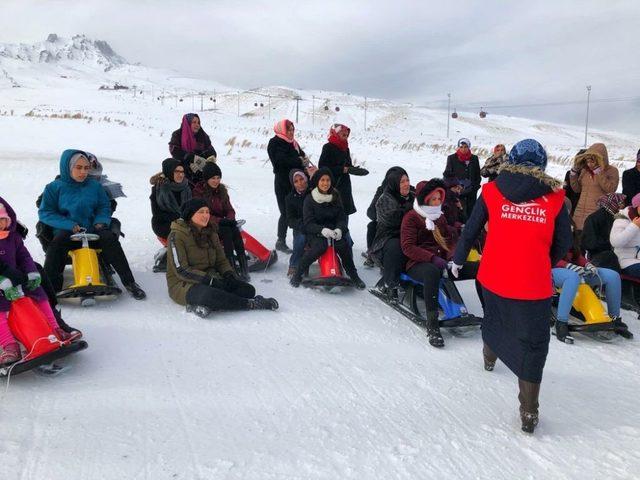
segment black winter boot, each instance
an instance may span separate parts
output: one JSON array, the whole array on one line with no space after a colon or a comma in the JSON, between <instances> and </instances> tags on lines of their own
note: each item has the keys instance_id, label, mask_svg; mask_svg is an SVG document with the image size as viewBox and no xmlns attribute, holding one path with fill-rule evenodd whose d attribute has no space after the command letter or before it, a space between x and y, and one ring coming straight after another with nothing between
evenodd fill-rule
<instances>
[{"instance_id":1,"label":"black winter boot","mask_svg":"<svg viewBox=\"0 0 640 480\"><path fill-rule=\"evenodd\" d=\"M135 282L131 282L131 283L124 285L126 290L130 293L133 298L137 300L142 300L146 298L146 294L139 285Z\"/></svg>"},{"instance_id":2,"label":"black winter boot","mask_svg":"<svg viewBox=\"0 0 640 480\"><path fill-rule=\"evenodd\" d=\"M427 312L426 324L427 332L430 345L434 347L439 348L444 347L444 341L442 336L440 330L437 311L433 312Z\"/></svg>"},{"instance_id":3,"label":"black winter boot","mask_svg":"<svg viewBox=\"0 0 640 480\"><path fill-rule=\"evenodd\" d=\"M186 311L190 313L194 313L196 315L201 318L206 318L210 315L211 311L212 310L208 307L204 305L187 305L186 307Z\"/></svg>"},{"instance_id":4,"label":"black winter boot","mask_svg":"<svg viewBox=\"0 0 640 480\"><path fill-rule=\"evenodd\" d=\"M627 324L622 321L621 317L617 317L613 320L614 332L619 335L626 339L633 339L633 333L629 331Z\"/></svg>"},{"instance_id":5,"label":"black winter boot","mask_svg":"<svg viewBox=\"0 0 640 480\"><path fill-rule=\"evenodd\" d=\"M293 250L290 249L286 244L286 243L285 239L278 239L275 245L275 249L283 252L289 254L293 253Z\"/></svg>"},{"instance_id":6,"label":"black winter boot","mask_svg":"<svg viewBox=\"0 0 640 480\"><path fill-rule=\"evenodd\" d=\"M248 299L248 308L251 310L256 310L260 309L269 310L278 310L279 306L278 302L273 298L265 298L257 294L253 299Z\"/></svg>"},{"instance_id":7,"label":"black winter boot","mask_svg":"<svg viewBox=\"0 0 640 480\"><path fill-rule=\"evenodd\" d=\"M493 371L497 358L495 354L485 342L483 345L483 351L484 369L487 371Z\"/></svg>"},{"instance_id":8,"label":"black winter boot","mask_svg":"<svg viewBox=\"0 0 640 480\"><path fill-rule=\"evenodd\" d=\"M555 334L557 339L562 342L568 344L574 344L574 339L571 335L569 331L567 322L561 321L556 320L555 327Z\"/></svg>"},{"instance_id":9,"label":"black winter boot","mask_svg":"<svg viewBox=\"0 0 640 480\"><path fill-rule=\"evenodd\" d=\"M520 402L520 416L522 425L521 430L527 433L533 433L539 421L538 412L539 405L538 400L540 387L540 383L535 383L529 382L519 379L519 393L518 398Z\"/></svg>"}]
</instances>

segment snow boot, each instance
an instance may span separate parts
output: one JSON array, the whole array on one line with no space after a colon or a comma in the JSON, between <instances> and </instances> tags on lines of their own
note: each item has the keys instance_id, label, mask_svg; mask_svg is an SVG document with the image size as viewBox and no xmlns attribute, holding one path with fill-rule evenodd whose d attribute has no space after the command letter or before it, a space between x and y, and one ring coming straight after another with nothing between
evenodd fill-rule
<instances>
[{"instance_id":1,"label":"snow boot","mask_svg":"<svg viewBox=\"0 0 640 480\"><path fill-rule=\"evenodd\" d=\"M58 310L59 306L51 307L57 322L60 328L68 334L70 334L76 340L82 338L82 332L79 330L70 326L62 319L60 311Z\"/></svg>"},{"instance_id":2,"label":"snow boot","mask_svg":"<svg viewBox=\"0 0 640 480\"><path fill-rule=\"evenodd\" d=\"M289 266L291 267L288 267L287 276L289 278L291 278L295 273L297 268Z\"/></svg>"},{"instance_id":3,"label":"snow boot","mask_svg":"<svg viewBox=\"0 0 640 480\"><path fill-rule=\"evenodd\" d=\"M279 306L278 302L273 298L266 298L257 294L253 299L248 299L248 309L253 310L277 310Z\"/></svg>"},{"instance_id":4,"label":"snow boot","mask_svg":"<svg viewBox=\"0 0 640 480\"><path fill-rule=\"evenodd\" d=\"M364 258L363 266L367 268L371 268L375 267L375 263L371 255L367 252L363 252L362 255Z\"/></svg>"},{"instance_id":5,"label":"snow boot","mask_svg":"<svg viewBox=\"0 0 640 480\"><path fill-rule=\"evenodd\" d=\"M633 339L633 333L629 331L627 324L622 321L621 317L617 317L613 320L614 332L619 335L626 339Z\"/></svg>"},{"instance_id":6,"label":"snow boot","mask_svg":"<svg viewBox=\"0 0 640 480\"><path fill-rule=\"evenodd\" d=\"M497 357L495 354L485 342L483 345L483 351L484 369L487 371L493 371L496 363Z\"/></svg>"},{"instance_id":7,"label":"snow boot","mask_svg":"<svg viewBox=\"0 0 640 480\"><path fill-rule=\"evenodd\" d=\"M211 311L212 310L208 307L204 305L187 305L186 307L186 311L190 313L194 313L196 315L201 318L206 318L210 315Z\"/></svg>"},{"instance_id":8,"label":"snow boot","mask_svg":"<svg viewBox=\"0 0 640 480\"><path fill-rule=\"evenodd\" d=\"M557 339L562 342L568 344L574 344L574 339L571 335L568 328L568 323L564 321L557 320L555 324L555 334Z\"/></svg>"},{"instance_id":9,"label":"snow boot","mask_svg":"<svg viewBox=\"0 0 640 480\"><path fill-rule=\"evenodd\" d=\"M0 356L0 366L6 366L18 362L22 357L20 347L16 341L7 345L3 348L3 352Z\"/></svg>"},{"instance_id":10,"label":"snow boot","mask_svg":"<svg viewBox=\"0 0 640 480\"><path fill-rule=\"evenodd\" d=\"M426 325L428 337L429 342L431 346L438 348L444 347L444 341L440 331L438 316L438 311L428 311L426 315Z\"/></svg>"},{"instance_id":11,"label":"snow boot","mask_svg":"<svg viewBox=\"0 0 640 480\"><path fill-rule=\"evenodd\" d=\"M366 287L366 285L362 279L356 274L352 275L349 275L355 287L359 290L364 290Z\"/></svg>"},{"instance_id":12,"label":"snow boot","mask_svg":"<svg viewBox=\"0 0 640 480\"><path fill-rule=\"evenodd\" d=\"M519 393L518 397L520 404L520 408L521 428L523 432L529 433L533 433L539 421L538 410L539 405L538 400L540 387L540 383L534 383L519 379Z\"/></svg>"},{"instance_id":13,"label":"snow boot","mask_svg":"<svg viewBox=\"0 0 640 480\"><path fill-rule=\"evenodd\" d=\"M136 282L135 281L128 284L124 285L126 290L130 293L133 298L137 300L141 300L146 298L146 294Z\"/></svg>"},{"instance_id":14,"label":"snow boot","mask_svg":"<svg viewBox=\"0 0 640 480\"><path fill-rule=\"evenodd\" d=\"M290 279L290 285L294 287L294 288L298 288L301 284L302 280L301 272L297 269Z\"/></svg>"},{"instance_id":15,"label":"snow boot","mask_svg":"<svg viewBox=\"0 0 640 480\"><path fill-rule=\"evenodd\" d=\"M293 253L293 250L290 249L286 244L286 243L285 239L278 239L275 245L275 249L284 253L289 254Z\"/></svg>"}]
</instances>

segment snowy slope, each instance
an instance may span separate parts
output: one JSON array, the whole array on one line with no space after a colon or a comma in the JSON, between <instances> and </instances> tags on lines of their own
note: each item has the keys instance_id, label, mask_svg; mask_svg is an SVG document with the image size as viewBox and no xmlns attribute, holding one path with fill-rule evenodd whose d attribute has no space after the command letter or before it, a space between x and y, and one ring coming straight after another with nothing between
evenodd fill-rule
<instances>
[{"instance_id":1,"label":"snowy slope","mask_svg":"<svg viewBox=\"0 0 640 480\"><path fill-rule=\"evenodd\" d=\"M491 374L482 369L480 337L454 338L445 334L444 350L430 348L422 331L364 291L334 295L289 287L286 277L286 256L267 272L252 275L258 293L279 299L279 312L218 313L203 321L169 300L163 275L151 273L152 258L159 245L150 229L149 177L160 169L170 135L191 105L187 96L180 106L153 97L96 89L105 79L96 73L66 80L48 74L39 62L22 65L32 85L0 90L2 194L33 232L37 216L34 200L57 172L60 151L70 147L87 148L102 159L109 177L122 182L128 197L120 200L117 213L127 237L122 241L138 280L148 292L148 300L139 303L126 296L86 310L67 303L62 311L67 321L83 330L91 348L68 360L72 370L52 380L26 374L14 378L0 396L0 460L5 478L69 479L174 478L196 479L543 478L637 478L640 416L638 412L640 349L637 341L602 344L580 335L572 347L552 340L541 396L541 423L533 438L519 433L515 377L500 363ZM219 153L219 162L239 217L247 219L248 230L267 245L274 244L277 210L265 148L275 118L295 117L295 102L274 95L297 94L309 99L314 95L343 107L314 113L309 101L300 102L299 141L317 160L329 124L339 120L354 126L351 147L354 157L372 172L353 181L357 212L350 221L357 258L365 246L366 208L387 167L398 163L408 169L413 183L440 174L452 143L446 138L446 115L381 101L368 105L368 128L365 132L360 98L333 92L300 92L279 86L241 95L241 116L237 117L237 97L221 97L216 110L201 112L202 123ZM561 163L582 145L581 128L492 115L483 120L468 114L452 124L452 137L471 137L483 161L490 146L529 137L541 139L556 162L550 169L559 176L566 169ZM589 139L606 141L612 160L631 160L636 149L630 136L601 131ZM472 312L480 313L472 282L462 282L462 292ZM43 261L42 252L32 232L27 243L34 257ZM253 105L263 97L257 94L273 95L272 112ZM368 286L377 281L377 271L360 269ZM624 313L632 331L640 332L637 316ZM137 66L149 79L158 72Z\"/></svg>"}]
</instances>

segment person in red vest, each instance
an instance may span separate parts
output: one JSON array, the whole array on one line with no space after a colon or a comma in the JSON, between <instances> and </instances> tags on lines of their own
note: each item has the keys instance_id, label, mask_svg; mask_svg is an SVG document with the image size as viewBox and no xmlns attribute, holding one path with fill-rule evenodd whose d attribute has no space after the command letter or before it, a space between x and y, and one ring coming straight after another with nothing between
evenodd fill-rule
<instances>
[{"instance_id":1,"label":"person in red vest","mask_svg":"<svg viewBox=\"0 0 640 480\"><path fill-rule=\"evenodd\" d=\"M480 196L458 242L453 258L452 273L457 276L471 248L488 221L488 233L477 277L482 286L485 305L482 331L484 364L487 371L493 370L496 359L500 358L519 379L520 414L523 432L533 433L538 421L538 397L550 339L551 299L553 293L551 269L567 252L573 243L569 216L563 205L565 195L560 182L545 174L547 155L541 144L532 139L525 139L514 145L496 180L484 185Z\"/></svg>"}]
</instances>

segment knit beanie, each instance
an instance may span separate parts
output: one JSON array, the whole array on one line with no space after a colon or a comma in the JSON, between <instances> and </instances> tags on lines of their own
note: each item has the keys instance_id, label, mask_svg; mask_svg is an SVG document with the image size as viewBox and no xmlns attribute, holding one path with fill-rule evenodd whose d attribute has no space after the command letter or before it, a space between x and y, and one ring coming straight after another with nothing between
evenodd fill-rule
<instances>
[{"instance_id":1,"label":"knit beanie","mask_svg":"<svg viewBox=\"0 0 640 480\"><path fill-rule=\"evenodd\" d=\"M171 181L175 180L174 179L174 172L177 167L181 165L181 162L172 158L166 158L162 163L162 172L165 177Z\"/></svg>"},{"instance_id":2,"label":"knit beanie","mask_svg":"<svg viewBox=\"0 0 640 480\"><path fill-rule=\"evenodd\" d=\"M207 181L215 176L222 177L221 169L215 162L207 161L204 166L202 170L203 180Z\"/></svg>"},{"instance_id":3,"label":"knit beanie","mask_svg":"<svg viewBox=\"0 0 640 480\"><path fill-rule=\"evenodd\" d=\"M547 161L547 155L542 145L534 139L525 139L515 144L511 150L507 159L506 163L514 165L540 169L543 171L546 169Z\"/></svg>"},{"instance_id":4,"label":"knit beanie","mask_svg":"<svg viewBox=\"0 0 640 480\"><path fill-rule=\"evenodd\" d=\"M317 170L312 177L311 182L312 180L312 188L316 188L320 179L325 175L329 176L331 182L331 186L327 193L332 193L334 186L334 179L330 169L326 167L322 167Z\"/></svg>"},{"instance_id":5,"label":"knit beanie","mask_svg":"<svg viewBox=\"0 0 640 480\"><path fill-rule=\"evenodd\" d=\"M457 145L459 148L462 144L466 144L468 148L471 148L471 143L469 139L463 137L458 140Z\"/></svg>"},{"instance_id":6,"label":"knit beanie","mask_svg":"<svg viewBox=\"0 0 640 480\"><path fill-rule=\"evenodd\" d=\"M182 205L181 210L181 218L188 222L189 222L194 214L200 209L204 207L208 207L207 203L204 199L200 198L194 198L187 201Z\"/></svg>"}]
</instances>

